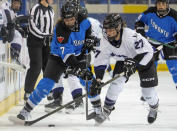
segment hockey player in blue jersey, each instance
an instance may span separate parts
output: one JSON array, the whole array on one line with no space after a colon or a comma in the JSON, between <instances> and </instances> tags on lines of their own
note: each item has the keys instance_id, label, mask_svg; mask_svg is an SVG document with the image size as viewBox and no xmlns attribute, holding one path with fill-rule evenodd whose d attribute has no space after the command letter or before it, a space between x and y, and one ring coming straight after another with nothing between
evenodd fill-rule
<instances>
[{"instance_id":1,"label":"hockey player in blue jersey","mask_svg":"<svg viewBox=\"0 0 177 131\"><path fill-rule=\"evenodd\" d=\"M50 112L61 106L63 102L63 97L64 87L62 82L62 78L61 80L60 78L59 83L56 84L54 89L51 91L53 92L52 95L54 99L53 101L48 104L45 105L45 110L46 112ZM76 77L68 74L67 79L70 89L73 100L77 96L81 94L82 94L82 86L86 87L85 86L85 82L81 79L80 80ZM97 39L102 37L102 30L100 27L100 22L92 18L88 18L92 26L92 35L95 36L94 39L95 41L99 42L99 40L100 39ZM83 114L84 112L83 100L78 102L74 103L71 105L66 107L65 109L65 113L69 114L72 113L76 113ZM72 0L71 2L78 8L78 17L82 19L83 18L87 18L88 14L87 9L84 7L80 6L80 4L76 1ZM89 58L88 63L90 67L90 55ZM89 82L89 86L91 84L90 80Z\"/></svg>"},{"instance_id":2,"label":"hockey player in blue jersey","mask_svg":"<svg viewBox=\"0 0 177 131\"><path fill-rule=\"evenodd\" d=\"M175 46L177 43L177 12L173 9L169 7L169 0L156 0L156 5L155 7L151 7L140 15L138 18L137 22L135 24L135 28L138 33L140 33L150 39L150 42L155 48L159 46L160 45L159 42L162 43L171 43L169 44L175 47ZM168 67L169 71L172 75L174 83L176 84L176 89L177 87L177 53L176 48L171 48L167 45L164 45L163 48L164 59L166 60L166 63ZM159 52L155 55L156 62L158 60ZM149 26L148 27L148 31L146 33L145 30L145 25Z\"/></svg>"},{"instance_id":3,"label":"hockey player in blue jersey","mask_svg":"<svg viewBox=\"0 0 177 131\"><path fill-rule=\"evenodd\" d=\"M52 89L53 88L55 83L56 83L63 73L69 66L73 68L73 73L74 73L81 78L84 79L87 77L88 79L92 78L92 74L85 68L85 64L80 64L80 58L85 54L82 50L86 48L85 44L91 33L90 28L91 30L91 27L90 22L86 19L78 19L77 14L77 12L75 7L71 2L67 2L62 6L61 13L61 18L55 26L53 39L51 45L51 52L44 75L43 79L40 81L36 88L31 94L24 107L16 117L10 116L9 119L10 121L22 124L29 118L30 114L34 107L38 105L41 100L46 97Z\"/></svg>"}]
</instances>

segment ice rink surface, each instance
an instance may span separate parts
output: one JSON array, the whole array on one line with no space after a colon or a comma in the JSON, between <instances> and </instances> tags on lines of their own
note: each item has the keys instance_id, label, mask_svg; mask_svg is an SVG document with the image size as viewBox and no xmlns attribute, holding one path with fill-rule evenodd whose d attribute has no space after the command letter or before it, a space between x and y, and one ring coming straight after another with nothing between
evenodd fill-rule
<instances>
[{"instance_id":1,"label":"ice rink surface","mask_svg":"<svg viewBox=\"0 0 177 131\"><path fill-rule=\"evenodd\" d=\"M110 116L110 121L105 121L101 126L97 127L94 126L94 120L86 121L85 114L65 114L64 109L62 113L56 113L49 117L29 127L22 126L13 124L8 121L8 116L13 115L17 115L23 106L23 101L17 106L13 108L6 114L0 117L0 131L177 131L177 91L173 82L171 76L168 72L158 72L159 78L159 84L157 90L160 101L158 117L156 121L151 126L147 122L148 107L147 104L140 101L141 91L139 84L139 78L137 74L133 75L129 81L125 86L124 89L120 95L117 102L115 106L117 110L114 110ZM44 109L44 104L47 103L47 100L43 100L31 113L33 119L45 114ZM71 100L71 96L69 93L69 88L67 84L66 80L64 80L65 90L64 99L64 103L65 103ZM102 102L103 104L105 94L107 87L102 90L101 98L102 96ZM105 81L111 78L107 74L104 79ZM48 127L49 124L55 124L55 127ZM92 105L89 105L90 110Z\"/></svg>"}]
</instances>

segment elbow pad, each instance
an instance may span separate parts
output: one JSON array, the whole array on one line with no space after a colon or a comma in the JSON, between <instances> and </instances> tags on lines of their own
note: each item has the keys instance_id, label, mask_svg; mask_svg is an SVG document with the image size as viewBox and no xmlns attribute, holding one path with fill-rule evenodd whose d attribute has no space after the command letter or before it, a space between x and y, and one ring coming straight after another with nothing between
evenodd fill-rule
<instances>
[{"instance_id":1,"label":"elbow pad","mask_svg":"<svg viewBox=\"0 0 177 131\"><path fill-rule=\"evenodd\" d=\"M142 34L140 35L145 36L145 24L143 22L139 21L138 20L135 24L135 28L136 32Z\"/></svg>"}]
</instances>

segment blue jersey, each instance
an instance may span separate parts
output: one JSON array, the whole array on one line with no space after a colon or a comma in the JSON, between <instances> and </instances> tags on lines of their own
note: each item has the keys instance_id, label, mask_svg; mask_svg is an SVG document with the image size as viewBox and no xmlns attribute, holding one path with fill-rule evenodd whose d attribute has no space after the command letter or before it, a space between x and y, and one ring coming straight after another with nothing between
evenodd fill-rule
<instances>
[{"instance_id":1,"label":"blue jersey","mask_svg":"<svg viewBox=\"0 0 177 131\"><path fill-rule=\"evenodd\" d=\"M140 22L141 21L148 26L148 31L146 32L146 36L159 41L165 43L171 42L175 40L174 36L177 34L177 12L171 8L168 14L164 17L159 17L156 13L156 7L150 7L147 11L143 12L138 18Z\"/></svg>"},{"instance_id":2,"label":"blue jersey","mask_svg":"<svg viewBox=\"0 0 177 131\"><path fill-rule=\"evenodd\" d=\"M59 22L56 26L54 30L54 34L53 39L51 45L51 54L56 55L62 58L63 62L66 62L67 58L71 55L79 56L77 55L81 54L81 52L84 44L86 33L86 32L91 26L90 22L86 19L84 19L79 25L79 31L77 32L73 32L69 31L66 27L63 26L62 22Z\"/></svg>"}]
</instances>

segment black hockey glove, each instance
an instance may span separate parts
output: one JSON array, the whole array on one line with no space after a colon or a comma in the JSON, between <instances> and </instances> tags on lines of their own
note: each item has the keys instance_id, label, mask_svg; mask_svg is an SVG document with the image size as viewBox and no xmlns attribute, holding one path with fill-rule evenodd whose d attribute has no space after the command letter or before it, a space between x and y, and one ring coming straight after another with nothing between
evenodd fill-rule
<instances>
[{"instance_id":1,"label":"black hockey glove","mask_svg":"<svg viewBox=\"0 0 177 131\"><path fill-rule=\"evenodd\" d=\"M95 79L94 80L93 78L92 83L89 90L88 94L91 96L95 96L100 94L101 92L101 88L98 87L101 86L103 83L102 82Z\"/></svg>"},{"instance_id":2,"label":"black hockey glove","mask_svg":"<svg viewBox=\"0 0 177 131\"><path fill-rule=\"evenodd\" d=\"M101 40L96 37L91 35L85 39L85 43L83 49L85 50L83 51L88 50L90 53L90 51L95 49L93 48L99 46L100 41Z\"/></svg>"},{"instance_id":3,"label":"black hockey glove","mask_svg":"<svg viewBox=\"0 0 177 131\"><path fill-rule=\"evenodd\" d=\"M65 76L67 77L67 75L71 74L79 77L84 80L87 80L85 79L90 80L94 77L93 76L92 72L91 72L88 70L84 68L82 68L78 66L74 68L70 68L70 66L67 70L66 68Z\"/></svg>"},{"instance_id":4,"label":"black hockey glove","mask_svg":"<svg viewBox=\"0 0 177 131\"><path fill-rule=\"evenodd\" d=\"M28 15L23 16L25 15L19 15L21 16L17 16L14 20L16 24L23 24L28 23L31 18L32 20L32 16Z\"/></svg>"},{"instance_id":5,"label":"black hockey glove","mask_svg":"<svg viewBox=\"0 0 177 131\"><path fill-rule=\"evenodd\" d=\"M145 36L145 24L143 22L139 21L135 22L135 28L136 32L142 34L140 35Z\"/></svg>"},{"instance_id":6,"label":"black hockey glove","mask_svg":"<svg viewBox=\"0 0 177 131\"><path fill-rule=\"evenodd\" d=\"M4 44L6 43L8 39L7 36L8 32L6 28L7 27L2 26L0 34L0 38L1 37Z\"/></svg>"},{"instance_id":7,"label":"black hockey glove","mask_svg":"<svg viewBox=\"0 0 177 131\"><path fill-rule=\"evenodd\" d=\"M7 41L10 42L14 39L15 31L15 23L11 22L10 22L8 23L7 24L7 29L8 33L7 34Z\"/></svg>"},{"instance_id":8,"label":"black hockey glove","mask_svg":"<svg viewBox=\"0 0 177 131\"><path fill-rule=\"evenodd\" d=\"M134 59L128 58L126 60L125 58L123 70L124 70L124 76L125 76L127 80L125 81L127 82L130 76L135 73L136 69L136 61Z\"/></svg>"}]
</instances>

